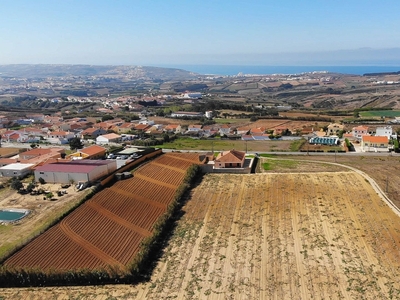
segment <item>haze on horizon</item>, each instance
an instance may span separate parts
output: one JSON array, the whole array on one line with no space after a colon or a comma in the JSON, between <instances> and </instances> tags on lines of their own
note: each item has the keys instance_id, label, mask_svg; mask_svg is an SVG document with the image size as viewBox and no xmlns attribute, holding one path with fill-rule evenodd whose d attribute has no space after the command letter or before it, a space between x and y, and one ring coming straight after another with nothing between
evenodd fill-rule
<instances>
[{"instance_id":1,"label":"haze on horizon","mask_svg":"<svg viewBox=\"0 0 400 300\"><path fill-rule=\"evenodd\" d=\"M103 0L70 0L64 1L42 0L4 0L0 12L0 64L56 64L135 65L192 65L207 64L256 65L400 65L400 36L397 31L400 26L398 15L400 2L392 0L382 2L365 0L335 1L288 0L284 2L261 0L246 1L242 0L220 1L200 0L156 0L150 1L128 0L111 1Z\"/></svg>"}]
</instances>

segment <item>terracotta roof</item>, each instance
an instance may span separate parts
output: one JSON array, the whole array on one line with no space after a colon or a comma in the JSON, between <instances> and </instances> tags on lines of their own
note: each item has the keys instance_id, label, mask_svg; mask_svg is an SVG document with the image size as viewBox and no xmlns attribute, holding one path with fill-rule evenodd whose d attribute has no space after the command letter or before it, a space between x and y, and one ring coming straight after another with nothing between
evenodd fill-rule
<instances>
[{"instance_id":1,"label":"terracotta roof","mask_svg":"<svg viewBox=\"0 0 400 300\"><path fill-rule=\"evenodd\" d=\"M368 128L367 126L356 126L358 127L354 127L353 130L366 130L367 132Z\"/></svg>"},{"instance_id":2,"label":"terracotta roof","mask_svg":"<svg viewBox=\"0 0 400 300\"><path fill-rule=\"evenodd\" d=\"M229 151L225 151L221 153L217 156L216 161L221 162L242 162L245 156L245 152L243 152L235 150L231 150Z\"/></svg>"},{"instance_id":3,"label":"terracotta roof","mask_svg":"<svg viewBox=\"0 0 400 300\"><path fill-rule=\"evenodd\" d=\"M36 149L29 150L22 153L20 155L26 156L27 155L31 156L35 156L47 154L52 152L53 151L49 148L45 149L39 148L34 148Z\"/></svg>"},{"instance_id":4,"label":"terracotta roof","mask_svg":"<svg viewBox=\"0 0 400 300\"><path fill-rule=\"evenodd\" d=\"M108 139L117 139L121 137L120 135L113 133L108 133L110 134L101 135L101 137Z\"/></svg>"},{"instance_id":5,"label":"terracotta roof","mask_svg":"<svg viewBox=\"0 0 400 300\"><path fill-rule=\"evenodd\" d=\"M106 150L106 148L97 145L93 145L79 150L79 152L85 153L86 154L90 156L90 155L94 155L102 152Z\"/></svg>"},{"instance_id":6,"label":"terracotta roof","mask_svg":"<svg viewBox=\"0 0 400 300\"><path fill-rule=\"evenodd\" d=\"M362 136L362 140L366 142L383 143L388 143L388 137L384 136Z\"/></svg>"}]
</instances>

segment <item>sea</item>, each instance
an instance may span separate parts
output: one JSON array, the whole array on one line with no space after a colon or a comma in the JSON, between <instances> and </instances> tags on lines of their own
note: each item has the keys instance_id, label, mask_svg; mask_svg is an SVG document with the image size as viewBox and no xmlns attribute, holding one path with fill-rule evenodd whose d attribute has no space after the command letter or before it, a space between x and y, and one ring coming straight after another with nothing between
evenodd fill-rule
<instances>
[{"instance_id":1,"label":"sea","mask_svg":"<svg viewBox=\"0 0 400 300\"><path fill-rule=\"evenodd\" d=\"M240 74L249 75L261 75L284 74L298 74L310 72L321 72L325 71L335 73L358 75L362 75L368 73L375 73L398 72L400 71L400 66L270 66L248 65L168 65L167 67L182 69L188 71L205 75L213 75L232 76Z\"/></svg>"}]
</instances>

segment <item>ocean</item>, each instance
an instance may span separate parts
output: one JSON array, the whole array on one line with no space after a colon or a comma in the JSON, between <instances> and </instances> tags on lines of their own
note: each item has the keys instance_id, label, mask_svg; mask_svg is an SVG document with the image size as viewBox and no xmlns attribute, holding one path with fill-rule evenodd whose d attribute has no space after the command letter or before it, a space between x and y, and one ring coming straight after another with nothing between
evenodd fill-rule
<instances>
[{"instance_id":1,"label":"ocean","mask_svg":"<svg viewBox=\"0 0 400 300\"><path fill-rule=\"evenodd\" d=\"M325 71L344 74L362 75L366 73L396 72L400 71L400 66L271 66L239 65L168 65L167 67L176 68L201 74L208 75L236 75L240 73L245 74L270 75L271 74L297 74L316 71Z\"/></svg>"}]
</instances>

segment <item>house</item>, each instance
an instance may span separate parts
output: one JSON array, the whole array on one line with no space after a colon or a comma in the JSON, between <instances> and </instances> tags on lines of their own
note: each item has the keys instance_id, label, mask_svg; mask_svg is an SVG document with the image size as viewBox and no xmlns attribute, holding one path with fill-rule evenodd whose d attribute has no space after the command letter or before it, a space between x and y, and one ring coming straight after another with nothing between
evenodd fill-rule
<instances>
[{"instance_id":1,"label":"house","mask_svg":"<svg viewBox=\"0 0 400 300\"><path fill-rule=\"evenodd\" d=\"M228 125L228 124L224 124L220 126L219 131L219 132L221 136L223 135L227 135L231 133L231 126Z\"/></svg>"},{"instance_id":2,"label":"house","mask_svg":"<svg viewBox=\"0 0 400 300\"><path fill-rule=\"evenodd\" d=\"M67 184L72 182L76 183L81 182L93 182L101 178L110 174L116 170L117 164L115 160L75 160L71 161L51 163L37 167L34 171L35 181L39 181L39 177L49 183L58 183Z\"/></svg>"},{"instance_id":3,"label":"house","mask_svg":"<svg viewBox=\"0 0 400 300\"><path fill-rule=\"evenodd\" d=\"M61 158L65 153L65 149L63 148L57 148L53 147L55 148L45 148L47 149L37 148L33 149L23 152L19 154L19 159L22 160L31 160L39 157L48 158L48 157L55 158Z\"/></svg>"},{"instance_id":4,"label":"house","mask_svg":"<svg viewBox=\"0 0 400 300\"><path fill-rule=\"evenodd\" d=\"M70 132L60 131L56 131L52 132L49 132L47 136L47 140L49 143L56 144L67 144L71 139L75 137L74 133Z\"/></svg>"},{"instance_id":5,"label":"house","mask_svg":"<svg viewBox=\"0 0 400 300\"><path fill-rule=\"evenodd\" d=\"M27 163L12 163L1 167L0 168L0 176L3 177L12 177L23 178L28 175L32 173L32 168L35 164Z\"/></svg>"},{"instance_id":6,"label":"house","mask_svg":"<svg viewBox=\"0 0 400 300\"><path fill-rule=\"evenodd\" d=\"M235 150L231 150L229 151L225 151L221 153L219 153L214 162L214 168L243 168L245 159L245 152L243 152Z\"/></svg>"},{"instance_id":7,"label":"house","mask_svg":"<svg viewBox=\"0 0 400 300\"><path fill-rule=\"evenodd\" d=\"M96 139L98 136L106 134L107 131L101 128L87 128L81 132L81 138L86 139Z\"/></svg>"},{"instance_id":8,"label":"house","mask_svg":"<svg viewBox=\"0 0 400 300\"><path fill-rule=\"evenodd\" d=\"M247 135L249 132L249 128L247 127L239 127L236 129L236 133L239 135Z\"/></svg>"},{"instance_id":9,"label":"house","mask_svg":"<svg viewBox=\"0 0 400 300\"><path fill-rule=\"evenodd\" d=\"M112 130L121 134L122 133L127 133L131 132L134 128L135 124L134 123L126 122L119 126L115 126Z\"/></svg>"},{"instance_id":10,"label":"house","mask_svg":"<svg viewBox=\"0 0 400 300\"><path fill-rule=\"evenodd\" d=\"M274 130L273 134L276 135L283 135L289 131L290 132L288 128L285 126L278 126L274 128Z\"/></svg>"},{"instance_id":11,"label":"house","mask_svg":"<svg viewBox=\"0 0 400 300\"><path fill-rule=\"evenodd\" d=\"M80 159L101 159L105 157L107 149L103 147L97 145L94 145L80 149L77 150L77 152L73 153L68 156L68 158L73 160Z\"/></svg>"},{"instance_id":12,"label":"house","mask_svg":"<svg viewBox=\"0 0 400 300\"><path fill-rule=\"evenodd\" d=\"M385 126L383 127L377 127L376 130L375 136L386 136L388 139L395 138L398 136L395 134L393 134L393 130L391 126Z\"/></svg>"},{"instance_id":13,"label":"house","mask_svg":"<svg viewBox=\"0 0 400 300\"><path fill-rule=\"evenodd\" d=\"M191 132L198 132L202 131L202 125L195 124L192 124L188 125L188 131Z\"/></svg>"},{"instance_id":14,"label":"house","mask_svg":"<svg viewBox=\"0 0 400 300\"><path fill-rule=\"evenodd\" d=\"M366 126L357 126L352 128L352 136L357 139L360 140L361 140L362 136L367 135L369 135L368 131L368 127Z\"/></svg>"},{"instance_id":15,"label":"house","mask_svg":"<svg viewBox=\"0 0 400 300\"><path fill-rule=\"evenodd\" d=\"M334 123L329 125L328 124L327 131L327 135L337 135L342 131L344 130L344 125L336 123Z\"/></svg>"},{"instance_id":16,"label":"house","mask_svg":"<svg viewBox=\"0 0 400 300\"><path fill-rule=\"evenodd\" d=\"M168 133L180 133L182 130L182 128L180 124L168 124L168 125L164 127L164 131Z\"/></svg>"},{"instance_id":17,"label":"house","mask_svg":"<svg viewBox=\"0 0 400 300\"><path fill-rule=\"evenodd\" d=\"M388 150L388 146L389 140L387 136L362 136L361 145L361 149L366 152L371 151L376 151L374 152L382 151L386 151Z\"/></svg>"},{"instance_id":18,"label":"house","mask_svg":"<svg viewBox=\"0 0 400 300\"><path fill-rule=\"evenodd\" d=\"M109 133L111 134L107 134L99 136L96 139L96 144L101 145L101 144L118 143L121 141L121 136L117 134L113 133Z\"/></svg>"},{"instance_id":19,"label":"house","mask_svg":"<svg viewBox=\"0 0 400 300\"><path fill-rule=\"evenodd\" d=\"M137 124L134 126L134 130L138 131L139 132L143 133L150 129L151 127L151 125L145 124Z\"/></svg>"}]
</instances>

